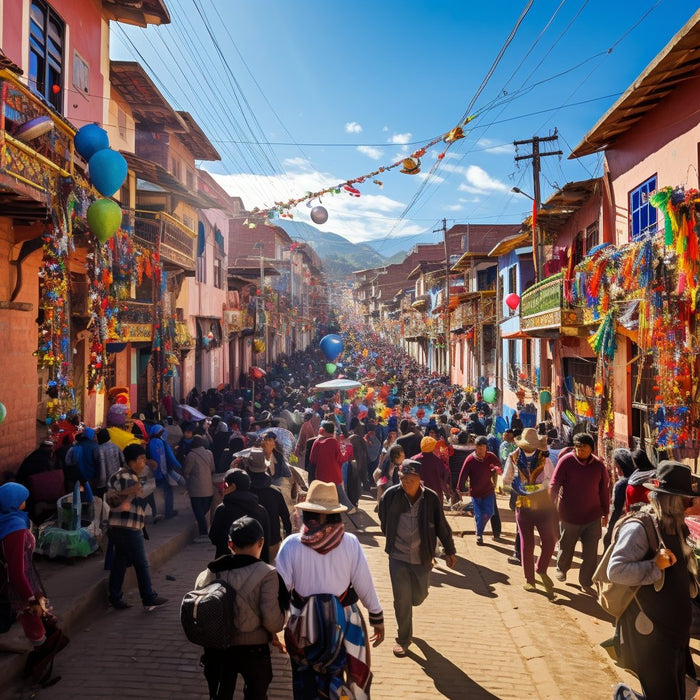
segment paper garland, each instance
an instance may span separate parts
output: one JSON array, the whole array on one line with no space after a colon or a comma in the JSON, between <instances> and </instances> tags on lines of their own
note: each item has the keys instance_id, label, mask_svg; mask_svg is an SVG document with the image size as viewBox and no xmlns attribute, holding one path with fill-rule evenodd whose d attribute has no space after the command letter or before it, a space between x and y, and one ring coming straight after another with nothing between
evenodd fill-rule
<instances>
[{"instance_id":1,"label":"paper garland","mask_svg":"<svg viewBox=\"0 0 700 700\"><path fill-rule=\"evenodd\" d=\"M403 156L400 160L363 175L314 192L307 191L303 196L283 202L275 202L273 207L265 209L255 208L250 212L252 216L261 216L271 220L276 213L282 218L293 218L292 209L300 204L331 194L339 194L344 191L355 197L361 196L359 190L354 186L370 180L379 187L383 187L383 181L372 179L381 174L388 172L400 166L405 174L416 174L420 169L420 158L424 156L427 151L438 143L445 142L446 148L437 156L438 160L442 160L448 149L458 140L465 137L462 127L476 118L476 114L469 117L459 126L455 127L441 136L432 140L408 156ZM254 227L256 223L248 222L249 227Z\"/></svg>"}]
</instances>

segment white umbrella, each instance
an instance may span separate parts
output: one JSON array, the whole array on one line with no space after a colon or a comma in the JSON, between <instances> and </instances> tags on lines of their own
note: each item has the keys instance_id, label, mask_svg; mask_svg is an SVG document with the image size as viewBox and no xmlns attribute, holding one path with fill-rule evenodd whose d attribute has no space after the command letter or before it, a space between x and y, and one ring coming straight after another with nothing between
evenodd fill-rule
<instances>
[{"instance_id":1,"label":"white umbrella","mask_svg":"<svg viewBox=\"0 0 700 700\"><path fill-rule=\"evenodd\" d=\"M176 413L181 420L200 421L205 419L207 417L205 415L195 408L186 404L176 406Z\"/></svg>"},{"instance_id":2,"label":"white umbrella","mask_svg":"<svg viewBox=\"0 0 700 700\"><path fill-rule=\"evenodd\" d=\"M330 390L345 390L358 388L362 386L360 382L348 379L334 379L315 385L315 389Z\"/></svg>"}]
</instances>

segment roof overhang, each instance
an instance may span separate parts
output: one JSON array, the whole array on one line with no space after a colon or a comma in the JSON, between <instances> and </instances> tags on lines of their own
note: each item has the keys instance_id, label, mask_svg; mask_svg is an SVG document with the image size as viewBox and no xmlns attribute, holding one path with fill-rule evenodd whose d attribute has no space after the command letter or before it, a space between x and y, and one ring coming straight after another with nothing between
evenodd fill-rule
<instances>
[{"instance_id":1,"label":"roof overhang","mask_svg":"<svg viewBox=\"0 0 700 700\"><path fill-rule=\"evenodd\" d=\"M625 133L648 112L654 108L682 83L687 80L697 77L700 71L700 10L698 10L624 93L602 117L573 150L569 158L576 158L594 153L609 147L616 139Z\"/></svg>"},{"instance_id":2,"label":"roof overhang","mask_svg":"<svg viewBox=\"0 0 700 700\"><path fill-rule=\"evenodd\" d=\"M145 27L150 24L155 25L169 24L171 20L167 9L164 0L103 0L103 13L107 19L123 23Z\"/></svg>"},{"instance_id":3,"label":"roof overhang","mask_svg":"<svg viewBox=\"0 0 700 700\"><path fill-rule=\"evenodd\" d=\"M218 203L213 199L202 193L193 192L188 189L176 178L160 165L129 152L121 151L130 169L135 173L137 177L161 188L164 193L172 195L185 202L195 207L205 209L219 207Z\"/></svg>"},{"instance_id":4,"label":"roof overhang","mask_svg":"<svg viewBox=\"0 0 700 700\"><path fill-rule=\"evenodd\" d=\"M166 128L177 133L188 132L188 125L181 115L172 108L140 64L132 61L110 61L110 83L118 91L130 106L136 121L142 124L151 124Z\"/></svg>"},{"instance_id":5,"label":"roof overhang","mask_svg":"<svg viewBox=\"0 0 700 700\"><path fill-rule=\"evenodd\" d=\"M531 233L527 232L522 232L506 238L499 242L489 253L489 257L496 257L507 254L518 248L528 244L532 238Z\"/></svg>"},{"instance_id":6,"label":"roof overhang","mask_svg":"<svg viewBox=\"0 0 700 700\"><path fill-rule=\"evenodd\" d=\"M196 160L213 161L221 160L221 156L213 146L204 132L189 113L184 111L178 111L177 113L187 125L188 131L182 134L178 134L178 137L193 155Z\"/></svg>"}]
</instances>

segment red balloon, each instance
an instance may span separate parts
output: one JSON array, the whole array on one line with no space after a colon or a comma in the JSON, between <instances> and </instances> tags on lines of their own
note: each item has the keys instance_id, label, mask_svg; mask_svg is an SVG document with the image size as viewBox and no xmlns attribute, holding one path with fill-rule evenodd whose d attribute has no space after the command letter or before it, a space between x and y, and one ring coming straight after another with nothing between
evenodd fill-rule
<instances>
[{"instance_id":1,"label":"red balloon","mask_svg":"<svg viewBox=\"0 0 700 700\"><path fill-rule=\"evenodd\" d=\"M516 309L520 303L520 297L515 293L511 293L505 298L505 302L508 307L512 310Z\"/></svg>"}]
</instances>

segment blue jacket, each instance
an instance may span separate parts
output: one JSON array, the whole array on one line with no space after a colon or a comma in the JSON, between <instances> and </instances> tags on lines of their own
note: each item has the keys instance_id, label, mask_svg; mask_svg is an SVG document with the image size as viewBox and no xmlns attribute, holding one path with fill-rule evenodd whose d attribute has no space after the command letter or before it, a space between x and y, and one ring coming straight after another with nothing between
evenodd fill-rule
<instances>
[{"instance_id":1,"label":"blue jacket","mask_svg":"<svg viewBox=\"0 0 700 700\"><path fill-rule=\"evenodd\" d=\"M168 471L175 470L182 471L182 467L173 452L168 442L160 437L151 437L147 447L147 456L158 464L155 474L156 480L160 481L166 477Z\"/></svg>"}]
</instances>

